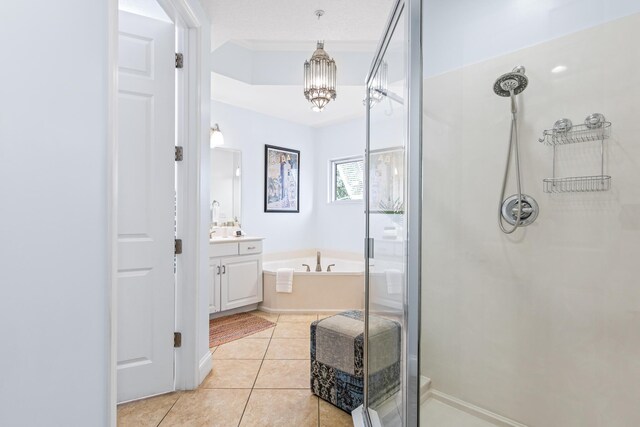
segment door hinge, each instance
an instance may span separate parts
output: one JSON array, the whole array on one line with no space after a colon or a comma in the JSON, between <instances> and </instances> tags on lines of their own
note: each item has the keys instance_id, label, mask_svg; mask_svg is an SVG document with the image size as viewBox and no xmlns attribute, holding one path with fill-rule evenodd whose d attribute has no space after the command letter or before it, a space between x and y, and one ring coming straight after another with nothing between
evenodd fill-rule
<instances>
[{"instance_id":1,"label":"door hinge","mask_svg":"<svg viewBox=\"0 0 640 427\"><path fill-rule=\"evenodd\" d=\"M176 53L175 56L175 66L178 70L179 69L183 68L183 54L181 53Z\"/></svg>"},{"instance_id":2,"label":"door hinge","mask_svg":"<svg viewBox=\"0 0 640 427\"><path fill-rule=\"evenodd\" d=\"M175 161L182 161L183 159L183 147L181 146L176 146L175 149Z\"/></svg>"},{"instance_id":3,"label":"door hinge","mask_svg":"<svg viewBox=\"0 0 640 427\"><path fill-rule=\"evenodd\" d=\"M174 332L174 348L179 348L181 347L182 337L181 332Z\"/></svg>"},{"instance_id":4,"label":"door hinge","mask_svg":"<svg viewBox=\"0 0 640 427\"><path fill-rule=\"evenodd\" d=\"M180 239L175 239L174 248L174 254L182 254L182 240Z\"/></svg>"}]
</instances>

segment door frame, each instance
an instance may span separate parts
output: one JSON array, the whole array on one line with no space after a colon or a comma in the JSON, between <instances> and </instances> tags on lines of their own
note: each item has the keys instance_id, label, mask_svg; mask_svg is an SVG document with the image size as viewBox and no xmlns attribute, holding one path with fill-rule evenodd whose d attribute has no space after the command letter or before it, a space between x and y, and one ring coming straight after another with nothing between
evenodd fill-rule
<instances>
[{"instance_id":1,"label":"door frame","mask_svg":"<svg viewBox=\"0 0 640 427\"><path fill-rule=\"evenodd\" d=\"M406 55L406 86L404 95L405 103L407 109L405 162L407 178L406 196L406 261L407 265L404 298L403 323L405 325L402 334L404 346L402 353L406 358L402 372L402 412L403 426L417 427L419 423L420 407L419 387L420 369L421 293L422 255L421 251L422 233L422 204L423 196L422 173L422 117L423 83L422 30L422 0L396 0L390 14L366 79L366 139L367 151L365 158L366 229L365 260L365 295L364 364L364 402L362 412L355 415L358 425L362 424L368 427L374 425L369 415L368 333L369 325L369 253L370 249L369 216L369 174L370 108L370 95L369 88L382 62L388 46L400 19L405 19L405 38L408 48Z\"/></svg>"},{"instance_id":2,"label":"door frame","mask_svg":"<svg viewBox=\"0 0 640 427\"><path fill-rule=\"evenodd\" d=\"M208 59L210 55L210 23L207 15L198 0L156 0L175 24L177 36L181 42L185 59L184 74L178 81L180 98L175 100L178 107L177 133L184 149L184 160L176 165L177 211L177 223L178 237L183 240L183 252L177 259L176 282L176 331L182 331L182 347L176 352L175 365L175 389L195 389L211 369L211 356L208 350L202 358L198 353L199 338L208 336L208 323L199 319L208 319L208 299L203 296L207 291L207 268L209 176L210 82L210 69ZM108 416L107 425L115 427L117 422L117 214L118 201L117 152L118 48L118 0L107 0L108 30L107 90L108 94L107 117L108 121L106 154L107 158L107 245L108 307L109 327L107 341L109 365L108 370Z\"/></svg>"}]
</instances>

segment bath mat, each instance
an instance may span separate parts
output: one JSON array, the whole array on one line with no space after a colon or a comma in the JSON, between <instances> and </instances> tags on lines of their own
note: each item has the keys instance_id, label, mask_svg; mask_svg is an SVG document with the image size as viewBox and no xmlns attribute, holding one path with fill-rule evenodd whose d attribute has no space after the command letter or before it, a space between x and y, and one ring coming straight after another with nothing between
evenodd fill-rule
<instances>
[{"instance_id":1,"label":"bath mat","mask_svg":"<svg viewBox=\"0 0 640 427\"><path fill-rule=\"evenodd\" d=\"M249 313L239 313L210 320L209 325L210 329L209 333L210 347L214 347L236 340L240 339L275 326L275 323L269 321L259 316L253 315Z\"/></svg>"}]
</instances>

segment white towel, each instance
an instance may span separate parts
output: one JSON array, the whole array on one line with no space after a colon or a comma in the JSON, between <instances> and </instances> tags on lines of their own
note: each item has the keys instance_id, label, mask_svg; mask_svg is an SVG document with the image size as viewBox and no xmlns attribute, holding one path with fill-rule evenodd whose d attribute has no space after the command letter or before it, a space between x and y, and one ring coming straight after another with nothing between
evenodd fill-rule
<instances>
[{"instance_id":1,"label":"white towel","mask_svg":"<svg viewBox=\"0 0 640 427\"><path fill-rule=\"evenodd\" d=\"M279 268L276 272L276 292L281 293L292 293L293 276L294 270L293 268Z\"/></svg>"},{"instance_id":2,"label":"white towel","mask_svg":"<svg viewBox=\"0 0 640 427\"><path fill-rule=\"evenodd\" d=\"M396 269L389 269L385 270L387 289L388 294L401 294L403 285L403 275L401 271Z\"/></svg>"}]
</instances>

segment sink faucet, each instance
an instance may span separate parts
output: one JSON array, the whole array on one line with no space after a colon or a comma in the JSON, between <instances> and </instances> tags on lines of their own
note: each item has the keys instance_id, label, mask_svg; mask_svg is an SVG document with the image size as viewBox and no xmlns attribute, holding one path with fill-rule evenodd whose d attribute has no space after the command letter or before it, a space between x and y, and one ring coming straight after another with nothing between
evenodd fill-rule
<instances>
[{"instance_id":1,"label":"sink faucet","mask_svg":"<svg viewBox=\"0 0 640 427\"><path fill-rule=\"evenodd\" d=\"M321 253L319 250L317 253L317 264L315 270L317 272L322 272L321 261Z\"/></svg>"}]
</instances>

